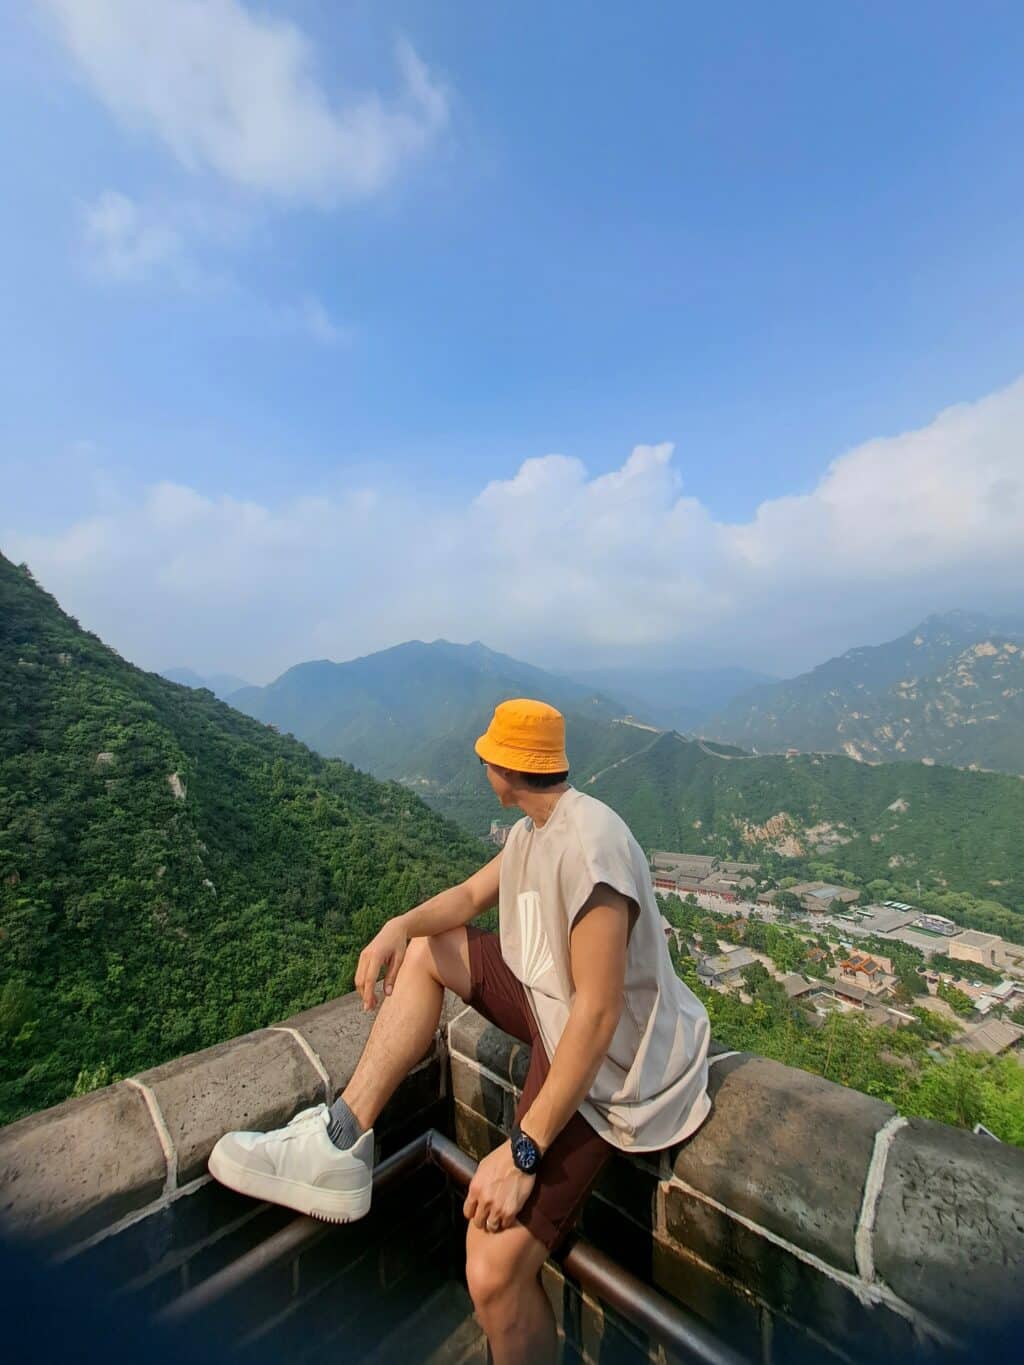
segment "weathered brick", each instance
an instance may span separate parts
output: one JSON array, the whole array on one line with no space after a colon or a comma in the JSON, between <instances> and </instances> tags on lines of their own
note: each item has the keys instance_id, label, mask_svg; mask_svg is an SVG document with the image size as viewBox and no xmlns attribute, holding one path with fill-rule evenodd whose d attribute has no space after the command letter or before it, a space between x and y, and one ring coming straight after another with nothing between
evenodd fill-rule
<instances>
[{"instance_id":1,"label":"weathered brick","mask_svg":"<svg viewBox=\"0 0 1024 1365\"><path fill-rule=\"evenodd\" d=\"M679 1179L804 1249L845 1270L856 1271L854 1239L876 1132L895 1112L892 1106L808 1073L745 1053L718 1062L708 1073L713 1112L698 1132L675 1152L672 1165Z\"/></svg>"},{"instance_id":2,"label":"weathered brick","mask_svg":"<svg viewBox=\"0 0 1024 1365\"><path fill-rule=\"evenodd\" d=\"M441 1059L435 1056L416 1068L402 1081L382 1112L374 1126L381 1133L395 1129L406 1124L416 1115L424 1111L441 1098Z\"/></svg>"},{"instance_id":3,"label":"weathered brick","mask_svg":"<svg viewBox=\"0 0 1024 1365\"><path fill-rule=\"evenodd\" d=\"M141 1073L138 1079L153 1089L178 1155L178 1181L182 1185L204 1172L211 1148L224 1132L237 1129L263 1131L281 1126L297 1112L324 1099L322 1080L298 1042L288 1034L265 1029Z\"/></svg>"},{"instance_id":4,"label":"weathered brick","mask_svg":"<svg viewBox=\"0 0 1024 1365\"><path fill-rule=\"evenodd\" d=\"M162 1278L174 1278L176 1272L205 1247L217 1244L228 1245L228 1238L240 1228L250 1226L253 1242L260 1240L259 1219L267 1207L212 1180L188 1195L156 1208L144 1218L130 1224L82 1253L78 1261L94 1279L113 1289L130 1285L134 1293L144 1282Z\"/></svg>"},{"instance_id":5,"label":"weathered brick","mask_svg":"<svg viewBox=\"0 0 1024 1365\"><path fill-rule=\"evenodd\" d=\"M455 1131L455 1140L462 1150L479 1162L483 1157L507 1140L506 1135L473 1110L456 1101L454 1105Z\"/></svg>"},{"instance_id":6,"label":"weathered brick","mask_svg":"<svg viewBox=\"0 0 1024 1365\"><path fill-rule=\"evenodd\" d=\"M1024 1151L988 1138L921 1119L914 1119L893 1138L875 1219L874 1260L877 1274L899 1295L939 1323L974 1332L983 1324L997 1329L1000 1319L1019 1313L1024 1275Z\"/></svg>"},{"instance_id":7,"label":"weathered brick","mask_svg":"<svg viewBox=\"0 0 1024 1365\"><path fill-rule=\"evenodd\" d=\"M665 1189L665 1222L669 1237L750 1295L799 1324L806 1324L825 1338L849 1342L861 1339L870 1343L871 1357L876 1360L891 1347L905 1349L908 1329L903 1318L881 1306L866 1307L847 1285L776 1243L687 1192L671 1186Z\"/></svg>"},{"instance_id":8,"label":"weathered brick","mask_svg":"<svg viewBox=\"0 0 1024 1365\"><path fill-rule=\"evenodd\" d=\"M455 1100L484 1117L493 1125L509 1132L515 1102L513 1093L499 1084L483 1073L478 1065L457 1054L451 1057L451 1073L452 1093Z\"/></svg>"},{"instance_id":9,"label":"weathered brick","mask_svg":"<svg viewBox=\"0 0 1024 1365\"><path fill-rule=\"evenodd\" d=\"M166 1160L144 1098L136 1088L122 1082L23 1119L0 1130L0 1214L8 1231L51 1237L63 1245L82 1240L159 1197L166 1181Z\"/></svg>"},{"instance_id":10,"label":"weathered brick","mask_svg":"<svg viewBox=\"0 0 1024 1365\"><path fill-rule=\"evenodd\" d=\"M450 1027L450 1052L477 1061L495 1075L516 1085L521 1088L529 1062L530 1050L528 1045L513 1038L499 1029L474 1010L470 1010L456 1019Z\"/></svg>"},{"instance_id":11,"label":"weathered brick","mask_svg":"<svg viewBox=\"0 0 1024 1365\"><path fill-rule=\"evenodd\" d=\"M754 1301L721 1276L687 1256L676 1246L656 1238L653 1243L653 1259L652 1282L660 1291L673 1299L705 1323L739 1353L753 1360L757 1359L761 1334L760 1309Z\"/></svg>"},{"instance_id":12,"label":"weathered brick","mask_svg":"<svg viewBox=\"0 0 1024 1365\"><path fill-rule=\"evenodd\" d=\"M605 1166L594 1188L596 1194L625 1213L649 1233L653 1233L657 1230L658 1202L658 1181L648 1170L638 1165L629 1157L616 1154Z\"/></svg>"}]
</instances>

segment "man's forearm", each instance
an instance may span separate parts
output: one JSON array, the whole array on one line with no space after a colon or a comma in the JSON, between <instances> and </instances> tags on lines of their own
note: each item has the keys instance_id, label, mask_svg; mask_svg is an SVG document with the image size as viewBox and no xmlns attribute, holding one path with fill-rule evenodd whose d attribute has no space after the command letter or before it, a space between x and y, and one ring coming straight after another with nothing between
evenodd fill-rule
<instances>
[{"instance_id":1,"label":"man's forearm","mask_svg":"<svg viewBox=\"0 0 1024 1365\"><path fill-rule=\"evenodd\" d=\"M548 1148L585 1098L606 1055L616 1028L621 1009L587 1004L577 996L565 1028L554 1053L547 1078L521 1122L522 1128L543 1151Z\"/></svg>"},{"instance_id":2,"label":"man's forearm","mask_svg":"<svg viewBox=\"0 0 1024 1365\"><path fill-rule=\"evenodd\" d=\"M478 912L467 888L461 884L447 890L415 907L398 918L402 921L409 938L431 936L468 923Z\"/></svg>"}]
</instances>

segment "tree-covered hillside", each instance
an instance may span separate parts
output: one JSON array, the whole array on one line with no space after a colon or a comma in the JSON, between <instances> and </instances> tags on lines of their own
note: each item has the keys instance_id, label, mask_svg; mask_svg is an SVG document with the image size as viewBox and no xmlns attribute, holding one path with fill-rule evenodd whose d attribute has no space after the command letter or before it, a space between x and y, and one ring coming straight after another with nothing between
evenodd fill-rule
<instances>
[{"instance_id":1,"label":"tree-covered hillside","mask_svg":"<svg viewBox=\"0 0 1024 1365\"><path fill-rule=\"evenodd\" d=\"M0 1122L65 1098L69 1093L262 1025L349 989L359 948L383 920L469 874L488 852L396 783L383 784L341 762L326 760L214 699L133 667L70 619L29 575L0 556Z\"/></svg>"},{"instance_id":2,"label":"tree-covered hillside","mask_svg":"<svg viewBox=\"0 0 1024 1365\"><path fill-rule=\"evenodd\" d=\"M815 858L845 869L862 884L877 880L915 888L919 879L924 894L966 893L991 905L991 919L975 921L1000 932L1024 925L1020 912L1024 907L1024 781L1018 777L919 764L864 764L833 755L749 756L664 733L652 747L583 788L621 813L644 846L807 861Z\"/></svg>"},{"instance_id":3,"label":"tree-covered hillside","mask_svg":"<svg viewBox=\"0 0 1024 1365\"><path fill-rule=\"evenodd\" d=\"M473 745L500 701L519 696L539 697L560 709L566 715L569 753L575 781L586 778L650 743L657 731L619 720L628 708L603 693L493 651L477 641L467 646L440 640L429 643L413 641L347 663L313 662L295 666L267 688L251 688L230 697L230 704L295 735L326 756L339 756L381 778L396 778L472 833L484 834L497 812L490 787L482 783Z\"/></svg>"},{"instance_id":4,"label":"tree-covered hillside","mask_svg":"<svg viewBox=\"0 0 1024 1365\"><path fill-rule=\"evenodd\" d=\"M854 649L790 681L766 685L736 698L715 717L702 723L701 733L727 739L759 752L798 750L842 753L867 761L925 761L1024 774L1024 623L995 620L975 614L954 612L929 618L911 632L883 645Z\"/></svg>"}]
</instances>

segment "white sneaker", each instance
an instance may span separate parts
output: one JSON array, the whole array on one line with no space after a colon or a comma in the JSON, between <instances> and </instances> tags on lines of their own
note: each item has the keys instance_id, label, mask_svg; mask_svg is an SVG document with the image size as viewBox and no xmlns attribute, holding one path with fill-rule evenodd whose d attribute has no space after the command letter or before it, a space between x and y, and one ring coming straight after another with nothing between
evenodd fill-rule
<instances>
[{"instance_id":1,"label":"white sneaker","mask_svg":"<svg viewBox=\"0 0 1024 1365\"><path fill-rule=\"evenodd\" d=\"M363 1133L353 1147L341 1151L330 1140L327 1130L330 1119L329 1107L323 1104L297 1114L286 1127L266 1133L235 1131L221 1137L211 1153L207 1168L219 1182L238 1192L281 1205L330 1222L347 1223L367 1214L371 1204L374 1143L372 1128Z\"/></svg>"}]
</instances>

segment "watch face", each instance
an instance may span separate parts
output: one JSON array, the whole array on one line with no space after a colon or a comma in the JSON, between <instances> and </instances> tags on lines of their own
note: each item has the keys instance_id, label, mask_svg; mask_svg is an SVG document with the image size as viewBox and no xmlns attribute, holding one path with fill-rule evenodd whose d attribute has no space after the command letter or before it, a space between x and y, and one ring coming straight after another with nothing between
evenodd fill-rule
<instances>
[{"instance_id":1,"label":"watch face","mask_svg":"<svg viewBox=\"0 0 1024 1365\"><path fill-rule=\"evenodd\" d=\"M515 1137L512 1147L515 1164L526 1173L531 1173L537 1164L538 1158L538 1152L536 1146L526 1134L521 1132Z\"/></svg>"}]
</instances>

